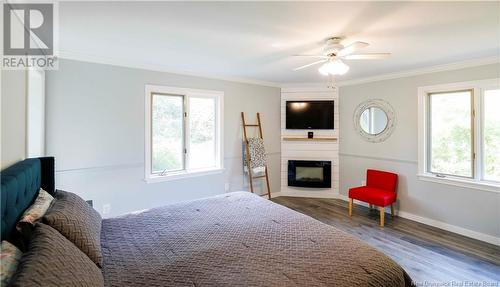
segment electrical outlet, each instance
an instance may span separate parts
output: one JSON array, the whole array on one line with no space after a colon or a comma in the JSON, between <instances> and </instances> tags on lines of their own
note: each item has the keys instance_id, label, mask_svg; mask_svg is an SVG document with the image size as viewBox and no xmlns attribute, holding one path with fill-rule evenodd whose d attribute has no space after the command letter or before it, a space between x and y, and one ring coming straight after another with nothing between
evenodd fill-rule
<instances>
[{"instance_id":1,"label":"electrical outlet","mask_svg":"<svg viewBox=\"0 0 500 287\"><path fill-rule=\"evenodd\" d=\"M111 205L109 204L104 204L102 209L103 215L105 214L109 214L111 210Z\"/></svg>"},{"instance_id":2,"label":"electrical outlet","mask_svg":"<svg viewBox=\"0 0 500 287\"><path fill-rule=\"evenodd\" d=\"M225 183L225 192L228 192L230 189L230 184L229 183Z\"/></svg>"},{"instance_id":3,"label":"electrical outlet","mask_svg":"<svg viewBox=\"0 0 500 287\"><path fill-rule=\"evenodd\" d=\"M366 185L366 181L364 180L362 180L361 185L364 186Z\"/></svg>"}]
</instances>

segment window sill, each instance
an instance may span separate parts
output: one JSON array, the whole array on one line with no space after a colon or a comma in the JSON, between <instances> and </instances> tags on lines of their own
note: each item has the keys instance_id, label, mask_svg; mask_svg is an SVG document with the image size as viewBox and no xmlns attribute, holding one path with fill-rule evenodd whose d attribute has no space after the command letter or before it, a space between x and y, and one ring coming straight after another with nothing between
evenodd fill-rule
<instances>
[{"instance_id":1,"label":"window sill","mask_svg":"<svg viewBox=\"0 0 500 287\"><path fill-rule=\"evenodd\" d=\"M492 182L480 182L471 180L455 178L451 177L438 177L433 174L418 174L418 179L421 180L431 182L456 186L466 188L476 189L478 190L494 192L500 193L500 185Z\"/></svg>"},{"instance_id":2,"label":"window sill","mask_svg":"<svg viewBox=\"0 0 500 287\"><path fill-rule=\"evenodd\" d=\"M208 169L203 169L188 171L184 171L174 172L164 175L152 175L144 179L148 183L153 183L169 181L179 180L187 178L197 177L218 174L224 173L224 168L210 168Z\"/></svg>"}]
</instances>

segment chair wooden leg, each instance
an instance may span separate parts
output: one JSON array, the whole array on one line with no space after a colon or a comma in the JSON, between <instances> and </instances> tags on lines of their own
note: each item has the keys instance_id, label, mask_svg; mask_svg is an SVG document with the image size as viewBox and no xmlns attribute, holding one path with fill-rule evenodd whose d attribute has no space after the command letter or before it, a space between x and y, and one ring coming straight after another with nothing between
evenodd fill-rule
<instances>
[{"instance_id":1,"label":"chair wooden leg","mask_svg":"<svg viewBox=\"0 0 500 287\"><path fill-rule=\"evenodd\" d=\"M385 214L384 207L379 207L380 211L380 226L383 227L384 227L384 218Z\"/></svg>"},{"instance_id":2,"label":"chair wooden leg","mask_svg":"<svg viewBox=\"0 0 500 287\"><path fill-rule=\"evenodd\" d=\"M394 208L392 203L391 206L391 217L394 217Z\"/></svg>"},{"instance_id":3,"label":"chair wooden leg","mask_svg":"<svg viewBox=\"0 0 500 287\"><path fill-rule=\"evenodd\" d=\"M351 198L349 198L349 216L352 216L353 199Z\"/></svg>"}]
</instances>

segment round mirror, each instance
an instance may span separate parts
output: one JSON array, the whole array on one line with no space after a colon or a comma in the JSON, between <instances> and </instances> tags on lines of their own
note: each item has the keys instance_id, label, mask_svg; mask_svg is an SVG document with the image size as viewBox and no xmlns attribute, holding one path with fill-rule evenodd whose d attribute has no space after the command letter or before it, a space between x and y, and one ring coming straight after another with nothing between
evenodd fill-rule
<instances>
[{"instance_id":1,"label":"round mirror","mask_svg":"<svg viewBox=\"0 0 500 287\"><path fill-rule=\"evenodd\" d=\"M396 115L391 105L386 101L379 99L371 99L373 100L368 100L359 104L354 113L353 118L354 127L360 136L367 141L375 143L385 141L392 133L396 124Z\"/></svg>"},{"instance_id":2,"label":"round mirror","mask_svg":"<svg viewBox=\"0 0 500 287\"><path fill-rule=\"evenodd\" d=\"M386 129L388 121L387 115L381 108L377 107L369 107L363 111L359 119L359 123L361 128L368 134L375 135L379 134Z\"/></svg>"}]
</instances>

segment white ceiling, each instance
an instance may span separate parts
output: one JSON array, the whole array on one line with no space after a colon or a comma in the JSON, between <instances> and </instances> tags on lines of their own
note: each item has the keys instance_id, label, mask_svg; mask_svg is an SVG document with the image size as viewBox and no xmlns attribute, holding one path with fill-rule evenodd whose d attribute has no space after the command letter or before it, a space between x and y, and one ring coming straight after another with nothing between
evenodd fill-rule
<instances>
[{"instance_id":1,"label":"white ceiling","mask_svg":"<svg viewBox=\"0 0 500 287\"><path fill-rule=\"evenodd\" d=\"M293 54L321 52L321 41L328 36L345 36L344 44L359 40L372 44L362 52L389 52L393 55L387 60L357 61L346 61L352 69L338 80L348 80L467 60L496 56L500 55L500 2L280 2L269 3L263 2L244 3L240 2L103 2L61 2L59 8L59 45L62 56L82 58L109 59L126 64L161 67L170 71L218 77L250 79L278 83L319 82L324 79L315 68L293 72L294 67L308 63L312 59L289 57Z\"/></svg>"}]
</instances>

